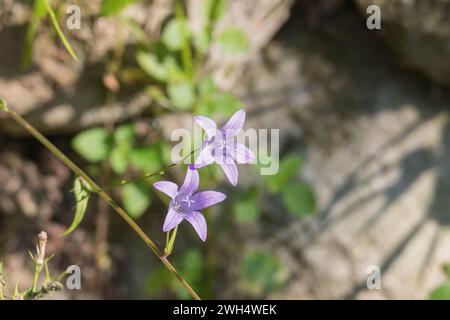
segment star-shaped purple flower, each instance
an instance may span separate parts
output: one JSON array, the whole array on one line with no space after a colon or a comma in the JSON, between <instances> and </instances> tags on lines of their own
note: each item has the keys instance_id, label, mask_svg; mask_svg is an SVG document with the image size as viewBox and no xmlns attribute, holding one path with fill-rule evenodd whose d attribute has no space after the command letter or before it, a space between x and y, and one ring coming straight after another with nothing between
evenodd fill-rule
<instances>
[{"instance_id":1,"label":"star-shaped purple flower","mask_svg":"<svg viewBox=\"0 0 450 320\"><path fill-rule=\"evenodd\" d=\"M192 225L202 241L205 241L207 236L207 228L206 221L202 213L198 211L221 202L226 198L226 195L222 193L214 191L205 191L196 193L199 186L199 175L197 170L188 169L184 182L179 190L178 187L175 183L168 181L160 181L153 184L155 188L171 197L171 201L169 205L169 209L163 226L163 231L167 232L173 229L181 223L185 219Z\"/></svg>"},{"instance_id":2,"label":"star-shaped purple flower","mask_svg":"<svg viewBox=\"0 0 450 320\"><path fill-rule=\"evenodd\" d=\"M238 172L237 163L243 164L255 161L255 156L251 150L244 145L237 142L237 135L242 128L245 121L245 111L241 109L235 113L221 129L217 129L217 124L212 120L204 116L195 116L194 119L205 131L208 137L203 141L200 153L195 163L192 167L197 169L208 165L214 162L220 165L225 174L232 185L236 187L238 180Z\"/></svg>"}]
</instances>

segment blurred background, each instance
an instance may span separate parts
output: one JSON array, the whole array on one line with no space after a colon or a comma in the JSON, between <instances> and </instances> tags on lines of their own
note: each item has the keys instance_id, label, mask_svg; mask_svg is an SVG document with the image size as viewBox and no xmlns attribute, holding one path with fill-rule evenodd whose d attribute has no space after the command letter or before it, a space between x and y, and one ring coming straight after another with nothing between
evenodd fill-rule
<instances>
[{"instance_id":1,"label":"blurred background","mask_svg":"<svg viewBox=\"0 0 450 320\"><path fill-rule=\"evenodd\" d=\"M220 122L242 107L247 111L246 128L280 129L280 172L274 176L260 176L258 166L241 165L238 189L232 189L216 165L201 170L202 188L221 190L229 195L228 201L205 211L209 227L207 243L201 242L188 223L181 225L171 260L203 298L352 299L450 299L449 267L450 259L450 1L389 0L187 0L93 0L49 1L63 30L79 59L74 61L58 37L41 0L0 0L0 96L105 187L170 165L171 133L175 128L192 128L192 114L204 114ZM81 267L82 290L63 290L52 297L67 299L189 298L183 290L127 225L99 199L92 195L83 223L67 237L59 237L73 220L76 203L71 189L75 177L65 166L3 113L0 117L0 252L10 287L20 278L19 286L28 286L34 272L28 251L33 249L40 230L49 232L48 253L55 254L50 267L57 273L74 264ZM162 248L166 239L161 229L166 212L165 200L150 187L160 177L114 189L111 194ZM381 290L367 289L368 267L378 265L381 271ZM366 23L371 14L365 10L374 3L381 11L381 29L369 30ZM162 179L182 182L185 168L176 166ZM81 8L81 27L76 29L76 14L71 5Z\"/></svg>"}]
</instances>

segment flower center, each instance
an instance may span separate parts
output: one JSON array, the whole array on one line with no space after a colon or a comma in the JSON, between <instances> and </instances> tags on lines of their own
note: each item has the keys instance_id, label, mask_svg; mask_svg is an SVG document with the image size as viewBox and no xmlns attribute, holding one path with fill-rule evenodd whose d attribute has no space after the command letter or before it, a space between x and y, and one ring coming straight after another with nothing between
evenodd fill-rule
<instances>
[{"instance_id":1,"label":"flower center","mask_svg":"<svg viewBox=\"0 0 450 320\"><path fill-rule=\"evenodd\" d=\"M196 202L190 198L192 197L188 194L179 193L172 201L172 207L177 213L184 214L189 213L194 210L193 209L193 204Z\"/></svg>"}]
</instances>

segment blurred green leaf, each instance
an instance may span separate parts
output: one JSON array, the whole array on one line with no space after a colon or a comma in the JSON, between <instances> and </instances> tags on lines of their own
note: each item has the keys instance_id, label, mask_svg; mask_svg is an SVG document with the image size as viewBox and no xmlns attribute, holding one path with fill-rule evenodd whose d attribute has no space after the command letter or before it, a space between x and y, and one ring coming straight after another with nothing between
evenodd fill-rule
<instances>
[{"instance_id":1,"label":"blurred green leaf","mask_svg":"<svg viewBox=\"0 0 450 320\"><path fill-rule=\"evenodd\" d=\"M251 222L257 219L261 212L261 206L259 196L259 189L255 187L246 192L244 196L233 204L233 211L234 217L238 222L243 224Z\"/></svg>"},{"instance_id":2,"label":"blurred green leaf","mask_svg":"<svg viewBox=\"0 0 450 320\"><path fill-rule=\"evenodd\" d=\"M204 0L203 3L203 13L206 18L212 22L215 22L220 19L224 15L227 8L227 5L226 0Z\"/></svg>"},{"instance_id":3,"label":"blurred green leaf","mask_svg":"<svg viewBox=\"0 0 450 320\"><path fill-rule=\"evenodd\" d=\"M101 6L100 13L103 16L111 16L119 14L121 11L131 4L137 0L102 0Z\"/></svg>"},{"instance_id":4,"label":"blurred green leaf","mask_svg":"<svg viewBox=\"0 0 450 320\"><path fill-rule=\"evenodd\" d=\"M286 279L284 271L280 262L277 257L269 253L259 250L258 250L247 253L244 257L241 267L246 291L256 294L264 294L279 289L284 283Z\"/></svg>"},{"instance_id":5,"label":"blurred green leaf","mask_svg":"<svg viewBox=\"0 0 450 320\"><path fill-rule=\"evenodd\" d=\"M106 130L102 128L93 128L82 132L74 137L72 141L72 147L82 156L87 160L94 163L98 162L107 158L110 152L111 147L111 143L110 138Z\"/></svg>"},{"instance_id":6,"label":"blurred green leaf","mask_svg":"<svg viewBox=\"0 0 450 320\"><path fill-rule=\"evenodd\" d=\"M126 124L119 126L114 130L114 134L113 135L115 144L119 146L131 146L133 142L134 138L134 128L133 124Z\"/></svg>"},{"instance_id":7,"label":"blurred green leaf","mask_svg":"<svg viewBox=\"0 0 450 320\"><path fill-rule=\"evenodd\" d=\"M165 26L163 30L161 38L163 43L167 46L170 50L175 51L181 50L183 46L183 31L181 28L188 30L188 26L185 22L181 22L174 18L172 18ZM186 35L189 35L189 31L185 31Z\"/></svg>"},{"instance_id":8,"label":"blurred green leaf","mask_svg":"<svg viewBox=\"0 0 450 320\"><path fill-rule=\"evenodd\" d=\"M147 173L155 172L161 169L162 163L161 154L159 148L156 146L149 146L145 147L141 147L132 149L129 154L129 160L132 165L137 168Z\"/></svg>"},{"instance_id":9,"label":"blurred green leaf","mask_svg":"<svg viewBox=\"0 0 450 320\"><path fill-rule=\"evenodd\" d=\"M314 193L310 187L305 184L298 182L296 182L289 185L283 189L282 193L282 197L283 203L289 212L294 215L303 216L314 214L316 211L316 202Z\"/></svg>"},{"instance_id":10,"label":"blurred green leaf","mask_svg":"<svg viewBox=\"0 0 450 320\"><path fill-rule=\"evenodd\" d=\"M434 300L450 300L450 282L446 282L446 283L438 287L434 290L432 292L430 296L431 299Z\"/></svg>"},{"instance_id":11,"label":"blurred green leaf","mask_svg":"<svg viewBox=\"0 0 450 320\"><path fill-rule=\"evenodd\" d=\"M129 148L116 147L112 150L109 161L112 169L116 174L120 175L124 173L128 167L128 154Z\"/></svg>"},{"instance_id":12,"label":"blurred green leaf","mask_svg":"<svg viewBox=\"0 0 450 320\"><path fill-rule=\"evenodd\" d=\"M265 176L265 181L268 188L271 192L276 193L280 192L287 184L290 178L295 177L299 173L301 166L302 162L302 158L295 154L291 154L284 156L280 163L279 170L277 174L273 175Z\"/></svg>"},{"instance_id":13,"label":"blurred green leaf","mask_svg":"<svg viewBox=\"0 0 450 320\"><path fill-rule=\"evenodd\" d=\"M168 73L166 67L163 63L159 62L157 57L155 55L141 51L137 53L136 58L139 65L146 73L158 80L164 82L167 80Z\"/></svg>"},{"instance_id":14,"label":"blurred green leaf","mask_svg":"<svg viewBox=\"0 0 450 320\"><path fill-rule=\"evenodd\" d=\"M168 95L174 106L180 109L185 110L189 110L192 106L195 101L195 93L193 85L189 82L185 81L177 83L171 84L167 87Z\"/></svg>"},{"instance_id":15,"label":"blurred green leaf","mask_svg":"<svg viewBox=\"0 0 450 320\"><path fill-rule=\"evenodd\" d=\"M142 215L149 206L151 202L151 196L149 187L145 184L141 183L139 184L128 184L123 187L122 194L122 200L125 210L129 213L132 218L137 219Z\"/></svg>"},{"instance_id":16,"label":"blurred green leaf","mask_svg":"<svg viewBox=\"0 0 450 320\"><path fill-rule=\"evenodd\" d=\"M88 203L90 196L90 192L83 182L82 178L77 177L74 182L73 191L75 196L76 202L76 209L75 213L74 218L69 228L65 231L63 235L65 236L73 232L83 220L85 213L87 209Z\"/></svg>"},{"instance_id":17,"label":"blurred green leaf","mask_svg":"<svg viewBox=\"0 0 450 320\"><path fill-rule=\"evenodd\" d=\"M228 27L221 31L218 37L218 41L221 46L225 52L232 54L246 53L250 48L247 36L242 30L234 27Z\"/></svg>"}]
</instances>

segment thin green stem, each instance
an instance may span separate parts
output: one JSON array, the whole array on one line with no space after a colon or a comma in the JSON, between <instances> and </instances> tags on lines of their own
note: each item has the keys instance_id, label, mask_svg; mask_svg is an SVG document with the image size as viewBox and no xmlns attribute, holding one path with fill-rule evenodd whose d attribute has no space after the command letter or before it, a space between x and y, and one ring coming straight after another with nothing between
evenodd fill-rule
<instances>
[{"instance_id":1,"label":"thin green stem","mask_svg":"<svg viewBox=\"0 0 450 320\"><path fill-rule=\"evenodd\" d=\"M50 17L53 26L55 30L62 42L64 46L74 60L77 61L78 59L72 47L62 31L60 27L54 11L53 10L50 5L49 0L44 0L46 9Z\"/></svg>"},{"instance_id":2,"label":"thin green stem","mask_svg":"<svg viewBox=\"0 0 450 320\"><path fill-rule=\"evenodd\" d=\"M177 233L178 226L174 228L172 232L172 235L170 235L170 231L167 232L166 241L166 246L164 250L165 253L167 257L171 254L173 249L175 240Z\"/></svg>"},{"instance_id":3,"label":"thin green stem","mask_svg":"<svg viewBox=\"0 0 450 320\"><path fill-rule=\"evenodd\" d=\"M190 42L188 38L187 29L186 15L185 15L183 6L182 1L176 0L175 5L175 14L179 29L182 40L182 48L181 50L182 60L185 70L189 76L189 77L193 78L193 61L191 49Z\"/></svg>"},{"instance_id":4,"label":"thin green stem","mask_svg":"<svg viewBox=\"0 0 450 320\"><path fill-rule=\"evenodd\" d=\"M127 213L89 176L74 163L62 152L44 136L38 131L22 117L11 108L6 106L4 102L0 101L0 108L6 111L11 117L15 121L46 147L50 152L67 166L70 170L83 179L90 187L93 192L95 192L123 219L146 244L162 262L165 266L178 280L189 293L193 299L200 300L199 296L183 278L166 257L151 239Z\"/></svg>"}]
</instances>

